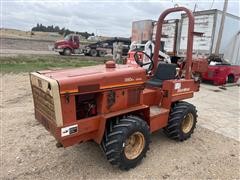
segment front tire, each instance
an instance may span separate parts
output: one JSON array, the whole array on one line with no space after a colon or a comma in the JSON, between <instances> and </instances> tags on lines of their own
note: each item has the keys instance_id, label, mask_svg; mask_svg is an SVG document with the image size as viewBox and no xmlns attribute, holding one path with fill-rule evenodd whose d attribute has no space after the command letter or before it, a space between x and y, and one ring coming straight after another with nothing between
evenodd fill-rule
<instances>
[{"instance_id":1,"label":"front tire","mask_svg":"<svg viewBox=\"0 0 240 180\"><path fill-rule=\"evenodd\" d=\"M191 137L191 133L192 135L196 126L197 120L197 112L195 106L192 105L192 104L182 101L181 102L175 103L172 108L170 113L167 127L164 128L164 131L166 135L170 138L175 140L182 141L186 140Z\"/></svg>"},{"instance_id":2,"label":"front tire","mask_svg":"<svg viewBox=\"0 0 240 180\"><path fill-rule=\"evenodd\" d=\"M94 57L98 56L96 55L98 54L96 49L91 49L90 52L90 56Z\"/></svg>"},{"instance_id":3,"label":"front tire","mask_svg":"<svg viewBox=\"0 0 240 180\"><path fill-rule=\"evenodd\" d=\"M140 118L136 116L128 116L114 122L111 120L109 126L106 131L102 142L102 147L104 151L109 162L113 165L117 166L123 170L127 170L134 167L138 165L145 156L147 151L149 150L150 137L150 133L149 128L146 122Z\"/></svg>"},{"instance_id":4,"label":"front tire","mask_svg":"<svg viewBox=\"0 0 240 180\"><path fill-rule=\"evenodd\" d=\"M64 50L64 55L66 56L70 56L71 54L71 49L67 48L65 49Z\"/></svg>"}]
</instances>

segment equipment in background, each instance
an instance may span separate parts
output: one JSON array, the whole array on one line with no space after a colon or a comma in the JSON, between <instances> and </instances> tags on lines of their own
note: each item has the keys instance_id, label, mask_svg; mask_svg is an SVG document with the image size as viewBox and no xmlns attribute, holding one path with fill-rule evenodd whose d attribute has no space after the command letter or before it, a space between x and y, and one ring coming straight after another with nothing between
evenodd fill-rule
<instances>
[{"instance_id":1,"label":"equipment in background","mask_svg":"<svg viewBox=\"0 0 240 180\"><path fill-rule=\"evenodd\" d=\"M113 43L113 60L118 64L123 64L123 56L122 58L123 50L123 43L121 42L117 42Z\"/></svg>"},{"instance_id":2,"label":"equipment in background","mask_svg":"<svg viewBox=\"0 0 240 180\"><path fill-rule=\"evenodd\" d=\"M215 85L222 85L228 83L236 83L240 78L240 66L238 65L232 65L221 57L215 55L211 55L208 59L209 63L207 71L202 73L201 76L202 80L211 82Z\"/></svg>"},{"instance_id":3,"label":"equipment in background","mask_svg":"<svg viewBox=\"0 0 240 180\"><path fill-rule=\"evenodd\" d=\"M145 63L149 62L149 58L145 55L140 52L141 51L145 52L148 56L152 58L153 56L155 44L151 41L147 41L146 44L140 44L134 41L133 41L130 46L130 49L128 54L127 63L132 64L136 64L134 57L135 52L138 51L139 51L138 54L139 57L143 57L138 59L142 60L144 64ZM161 51L159 51L159 58L162 58L163 61L167 63L171 63L171 61L170 56L165 53Z\"/></svg>"},{"instance_id":4,"label":"equipment in background","mask_svg":"<svg viewBox=\"0 0 240 180\"><path fill-rule=\"evenodd\" d=\"M195 18L194 31L193 55L198 56L196 57L206 58L211 55L216 53L215 51L219 48L219 55L221 56L231 64L236 65L240 65L240 55L239 51L240 43L240 34L239 30L240 24L240 17L226 12L224 26L222 30L223 35L221 41L217 41L219 34L220 27L223 11L215 9L211 9L209 10L197 11L193 12L194 18ZM187 46L188 24L188 18L186 13L183 13L179 19L168 20L164 21L162 33L165 37L161 40L166 44L164 48L166 53L171 56L186 57ZM156 40L156 36L157 22L153 20L141 20L132 22L132 41L135 41L139 43L146 42L150 40L154 42Z\"/></svg>"},{"instance_id":5,"label":"equipment in background","mask_svg":"<svg viewBox=\"0 0 240 180\"><path fill-rule=\"evenodd\" d=\"M111 38L103 41L99 41L99 42L87 45L83 50L85 56L91 56L95 57L97 56L101 57L107 55L113 55L113 44L116 42L121 43L123 44L122 49L122 55L125 56L126 56L129 50L129 47L130 43L131 43L129 38L125 38L115 37L116 38Z\"/></svg>"}]
</instances>

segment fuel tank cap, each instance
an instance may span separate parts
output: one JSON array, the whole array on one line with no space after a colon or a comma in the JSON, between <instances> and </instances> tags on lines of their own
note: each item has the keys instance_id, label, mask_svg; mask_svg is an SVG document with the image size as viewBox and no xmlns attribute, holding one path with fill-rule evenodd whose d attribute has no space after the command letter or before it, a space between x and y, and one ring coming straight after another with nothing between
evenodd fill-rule
<instances>
[{"instance_id":1,"label":"fuel tank cap","mask_svg":"<svg viewBox=\"0 0 240 180\"><path fill-rule=\"evenodd\" d=\"M115 61L111 60L107 61L105 64L106 68L116 68L116 64Z\"/></svg>"}]
</instances>

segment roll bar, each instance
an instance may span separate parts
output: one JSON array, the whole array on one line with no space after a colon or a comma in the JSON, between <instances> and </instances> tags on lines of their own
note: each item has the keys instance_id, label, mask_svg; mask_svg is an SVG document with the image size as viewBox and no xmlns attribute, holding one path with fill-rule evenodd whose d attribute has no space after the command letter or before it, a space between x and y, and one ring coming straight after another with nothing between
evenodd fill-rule
<instances>
[{"instance_id":1,"label":"roll bar","mask_svg":"<svg viewBox=\"0 0 240 180\"><path fill-rule=\"evenodd\" d=\"M154 60L154 66L155 64L153 71L155 74L157 67L159 52L159 51L161 47L161 43L162 30L162 26L164 22L165 17L169 14L173 12L183 11L186 12L187 15L189 20L188 23L188 39L187 43L186 68L186 74L185 78L188 79L192 78L191 77L192 55L193 45L194 26L194 17L192 12L188 9L184 7L176 7L165 10L162 14L161 14L158 20L157 25L156 37L155 44L153 60Z\"/></svg>"}]
</instances>

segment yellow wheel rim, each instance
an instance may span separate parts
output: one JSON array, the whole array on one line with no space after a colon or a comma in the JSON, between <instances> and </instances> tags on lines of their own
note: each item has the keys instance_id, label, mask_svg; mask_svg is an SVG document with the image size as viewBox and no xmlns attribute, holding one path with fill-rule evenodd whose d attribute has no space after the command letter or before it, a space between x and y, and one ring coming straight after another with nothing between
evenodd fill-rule
<instances>
[{"instance_id":1,"label":"yellow wheel rim","mask_svg":"<svg viewBox=\"0 0 240 180\"><path fill-rule=\"evenodd\" d=\"M140 155L144 148L145 144L145 140L144 135L140 132L136 132L134 133L130 136L128 138L125 143L124 153L125 153L126 158L131 160L136 158Z\"/></svg>"},{"instance_id":2,"label":"yellow wheel rim","mask_svg":"<svg viewBox=\"0 0 240 180\"><path fill-rule=\"evenodd\" d=\"M193 126L194 122L194 118L192 113L188 113L184 118L181 125L183 133L184 132L185 133L189 133L191 130Z\"/></svg>"}]
</instances>

